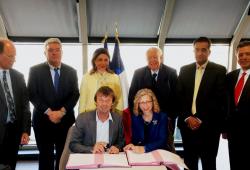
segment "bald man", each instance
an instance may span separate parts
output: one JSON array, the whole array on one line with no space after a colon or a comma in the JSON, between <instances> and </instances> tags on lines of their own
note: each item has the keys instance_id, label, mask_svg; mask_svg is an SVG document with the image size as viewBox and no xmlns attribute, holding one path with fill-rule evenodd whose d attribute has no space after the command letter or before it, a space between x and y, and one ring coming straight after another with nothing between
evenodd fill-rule
<instances>
[{"instance_id":1,"label":"bald man","mask_svg":"<svg viewBox=\"0 0 250 170\"><path fill-rule=\"evenodd\" d=\"M20 144L28 144L29 140L30 131L31 125L31 116L29 106L28 93L23 75L15 69L12 69L13 63L15 62L16 50L14 44L10 40L6 39L0 39L0 165L3 166L9 167L9 169L14 170L16 166L17 157L18 149Z\"/></svg>"}]
</instances>

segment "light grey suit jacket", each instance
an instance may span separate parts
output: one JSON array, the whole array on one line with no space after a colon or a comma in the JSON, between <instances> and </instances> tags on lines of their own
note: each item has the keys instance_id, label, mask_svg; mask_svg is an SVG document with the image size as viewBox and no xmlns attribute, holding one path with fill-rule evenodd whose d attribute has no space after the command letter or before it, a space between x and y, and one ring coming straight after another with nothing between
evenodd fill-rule
<instances>
[{"instance_id":1,"label":"light grey suit jacket","mask_svg":"<svg viewBox=\"0 0 250 170\"><path fill-rule=\"evenodd\" d=\"M77 117L77 119L75 125L72 130L72 136L71 138L69 147L72 152L79 153L91 153L96 142L96 129L97 125L96 120L96 111L93 111L81 114ZM111 114L113 121L110 120L109 125L109 145L111 146L115 146L121 150L122 150L123 147L125 143L124 135L123 130L122 119L120 115L116 113L111 113Z\"/></svg>"}]
</instances>

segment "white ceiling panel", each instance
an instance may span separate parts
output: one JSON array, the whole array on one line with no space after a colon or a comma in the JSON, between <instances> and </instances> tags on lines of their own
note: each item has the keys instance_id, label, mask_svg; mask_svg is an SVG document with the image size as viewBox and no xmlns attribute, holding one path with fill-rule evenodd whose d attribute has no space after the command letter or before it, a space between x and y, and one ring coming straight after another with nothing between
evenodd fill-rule
<instances>
[{"instance_id":1,"label":"white ceiling panel","mask_svg":"<svg viewBox=\"0 0 250 170\"><path fill-rule=\"evenodd\" d=\"M173 14L172 22L170 28L167 38L193 38L201 36L207 36L213 38L231 38L242 15L249 1L250 0L177 0L175 8Z\"/></svg>"},{"instance_id":2,"label":"white ceiling panel","mask_svg":"<svg viewBox=\"0 0 250 170\"><path fill-rule=\"evenodd\" d=\"M110 36L114 36L115 24L116 22L118 25L119 37L138 37L142 38L146 37L148 38L157 37L157 35L161 18L164 8L165 0L88 0L87 5L89 36L96 37L100 37L104 36L106 30Z\"/></svg>"},{"instance_id":3,"label":"white ceiling panel","mask_svg":"<svg viewBox=\"0 0 250 170\"><path fill-rule=\"evenodd\" d=\"M76 0L0 0L0 13L4 21L7 32L9 36L26 37L46 37L50 36L61 37L78 37L77 15L76 4Z\"/></svg>"}]
</instances>

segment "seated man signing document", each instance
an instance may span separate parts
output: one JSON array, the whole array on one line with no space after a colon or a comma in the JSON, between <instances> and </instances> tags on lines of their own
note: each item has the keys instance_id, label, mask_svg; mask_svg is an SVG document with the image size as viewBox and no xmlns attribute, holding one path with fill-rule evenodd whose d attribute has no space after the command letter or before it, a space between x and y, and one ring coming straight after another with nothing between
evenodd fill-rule
<instances>
[{"instance_id":1,"label":"seated man signing document","mask_svg":"<svg viewBox=\"0 0 250 170\"><path fill-rule=\"evenodd\" d=\"M72 136L69 147L72 152L79 153L103 153L106 151L111 154L117 154L123 147L125 143L123 131L122 120L121 116L119 114L111 112L113 105L115 101L115 95L112 89L106 86L103 86L98 89L95 95L94 99L96 103L96 110L81 114L78 117L72 131Z\"/></svg>"}]
</instances>

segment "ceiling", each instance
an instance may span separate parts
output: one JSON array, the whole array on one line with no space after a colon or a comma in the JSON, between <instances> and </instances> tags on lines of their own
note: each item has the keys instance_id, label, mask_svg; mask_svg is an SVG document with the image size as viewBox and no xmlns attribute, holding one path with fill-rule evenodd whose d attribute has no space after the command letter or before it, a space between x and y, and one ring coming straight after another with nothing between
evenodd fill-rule
<instances>
[{"instance_id":1,"label":"ceiling","mask_svg":"<svg viewBox=\"0 0 250 170\"><path fill-rule=\"evenodd\" d=\"M80 26L78 4L77 0L0 0L0 15L3 21L4 26L8 36L15 41L42 41L48 37L59 37L66 41L79 42L79 24ZM87 17L83 18L87 21L87 32L89 41L99 41L107 33L109 37L114 37L115 24L119 32L119 37L133 41L140 39L144 41L156 41L159 36L159 30L164 12L165 5L169 0L86 0L86 11ZM171 21L169 24L169 29L166 35L167 40L170 39L174 42L183 41L196 38L200 36L206 36L214 39L218 39L227 42L231 40L238 24L250 0L175 0ZM250 27L249 23L242 38L250 39Z\"/></svg>"}]
</instances>

